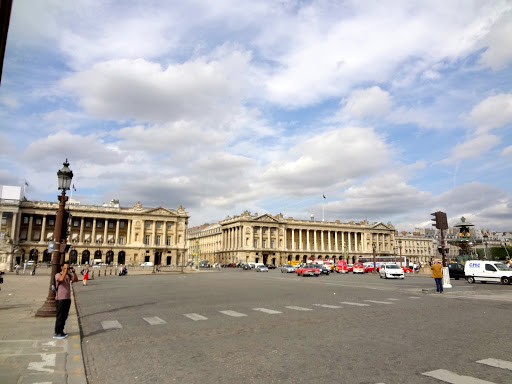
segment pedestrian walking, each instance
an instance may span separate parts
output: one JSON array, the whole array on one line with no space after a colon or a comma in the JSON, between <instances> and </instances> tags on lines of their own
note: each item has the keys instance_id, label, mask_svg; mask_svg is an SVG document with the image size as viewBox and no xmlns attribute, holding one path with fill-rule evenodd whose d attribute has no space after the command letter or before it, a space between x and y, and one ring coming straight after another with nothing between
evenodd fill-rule
<instances>
[{"instance_id":1,"label":"pedestrian walking","mask_svg":"<svg viewBox=\"0 0 512 384\"><path fill-rule=\"evenodd\" d=\"M31 275L34 276L36 271L37 265L37 261L34 261L33 267L32 270Z\"/></svg>"},{"instance_id":2,"label":"pedestrian walking","mask_svg":"<svg viewBox=\"0 0 512 384\"><path fill-rule=\"evenodd\" d=\"M62 267L61 272L55 275L55 280L56 294L55 298L56 308L56 317L54 339L65 339L68 335L64 331L65 324L68 316L71 303L71 283L79 281L74 269L69 267L69 263L67 260Z\"/></svg>"},{"instance_id":3,"label":"pedestrian walking","mask_svg":"<svg viewBox=\"0 0 512 384\"><path fill-rule=\"evenodd\" d=\"M15 267L16 275L19 275L19 271L20 267L19 264L16 264Z\"/></svg>"},{"instance_id":4,"label":"pedestrian walking","mask_svg":"<svg viewBox=\"0 0 512 384\"><path fill-rule=\"evenodd\" d=\"M25 271L27 266L27 262L25 261L24 260L23 269L23 274L25 274Z\"/></svg>"},{"instance_id":5,"label":"pedestrian walking","mask_svg":"<svg viewBox=\"0 0 512 384\"><path fill-rule=\"evenodd\" d=\"M86 286L89 278L89 265L86 265L84 269L82 270L83 278L83 285Z\"/></svg>"},{"instance_id":6,"label":"pedestrian walking","mask_svg":"<svg viewBox=\"0 0 512 384\"><path fill-rule=\"evenodd\" d=\"M443 278L442 265L440 260L436 260L436 261L431 267L432 272L432 276L435 280L437 292L439 293L443 293L443 284L442 280Z\"/></svg>"}]
</instances>

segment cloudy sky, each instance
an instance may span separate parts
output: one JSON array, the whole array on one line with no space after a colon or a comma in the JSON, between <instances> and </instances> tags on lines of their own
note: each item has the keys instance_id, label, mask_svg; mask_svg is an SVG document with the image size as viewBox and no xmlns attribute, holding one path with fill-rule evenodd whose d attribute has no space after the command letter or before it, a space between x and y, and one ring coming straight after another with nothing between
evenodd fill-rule
<instances>
[{"instance_id":1,"label":"cloudy sky","mask_svg":"<svg viewBox=\"0 0 512 384\"><path fill-rule=\"evenodd\" d=\"M190 225L216 221L243 212L281 214L300 219L350 220L390 221L400 230L431 226L430 213L439 210L447 212L451 226L463 215L478 227L512 232L512 1L368 1L222 0L158 1L26 0L13 3L0 95L0 185L23 185L26 179L28 199L57 201L56 173L67 157L74 173L75 197L84 204L101 204L117 198L126 208L139 201L145 206L185 207L191 216Z\"/></svg>"}]
</instances>

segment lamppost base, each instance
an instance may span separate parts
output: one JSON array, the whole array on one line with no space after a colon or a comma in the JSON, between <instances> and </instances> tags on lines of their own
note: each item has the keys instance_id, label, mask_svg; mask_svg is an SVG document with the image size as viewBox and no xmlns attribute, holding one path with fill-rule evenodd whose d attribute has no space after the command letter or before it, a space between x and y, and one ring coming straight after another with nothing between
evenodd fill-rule
<instances>
[{"instance_id":1,"label":"lamppost base","mask_svg":"<svg viewBox=\"0 0 512 384\"><path fill-rule=\"evenodd\" d=\"M35 315L35 317L55 317L56 315L56 309L55 300L53 299L47 299L41 308L38 309Z\"/></svg>"}]
</instances>

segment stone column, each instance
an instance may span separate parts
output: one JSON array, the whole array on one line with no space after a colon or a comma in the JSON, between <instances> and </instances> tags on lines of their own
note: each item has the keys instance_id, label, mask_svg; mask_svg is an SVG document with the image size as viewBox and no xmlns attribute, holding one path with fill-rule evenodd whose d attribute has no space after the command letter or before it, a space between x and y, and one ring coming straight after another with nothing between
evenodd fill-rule
<instances>
[{"instance_id":1,"label":"stone column","mask_svg":"<svg viewBox=\"0 0 512 384\"><path fill-rule=\"evenodd\" d=\"M318 252L317 235L317 230L313 230L313 239L314 247L314 251Z\"/></svg>"},{"instance_id":2,"label":"stone column","mask_svg":"<svg viewBox=\"0 0 512 384\"><path fill-rule=\"evenodd\" d=\"M325 247L324 234L324 230L320 230L321 240L321 251L325 251Z\"/></svg>"},{"instance_id":3,"label":"stone column","mask_svg":"<svg viewBox=\"0 0 512 384\"><path fill-rule=\"evenodd\" d=\"M18 243L18 237L16 233L17 214L17 212L13 212L12 215L12 219L11 232L10 234L11 238L15 244ZM0 212L0 216L1 218L1 214Z\"/></svg>"},{"instance_id":4,"label":"stone column","mask_svg":"<svg viewBox=\"0 0 512 384\"><path fill-rule=\"evenodd\" d=\"M96 227L97 223L96 218L93 218L93 222L92 224L93 228L92 229L92 233L91 244L95 244L96 242ZM93 257L94 259L94 254Z\"/></svg>"},{"instance_id":5,"label":"stone column","mask_svg":"<svg viewBox=\"0 0 512 384\"><path fill-rule=\"evenodd\" d=\"M264 227L260 226L259 237L260 244L259 242L260 249L261 248L263 248L263 228Z\"/></svg>"},{"instance_id":6,"label":"stone column","mask_svg":"<svg viewBox=\"0 0 512 384\"><path fill-rule=\"evenodd\" d=\"M298 249L301 250L303 250L302 233L303 229L299 229L299 245Z\"/></svg>"},{"instance_id":7,"label":"stone column","mask_svg":"<svg viewBox=\"0 0 512 384\"><path fill-rule=\"evenodd\" d=\"M104 229L103 244L105 244L107 243L108 227L108 219L104 219Z\"/></svg>"},{"instance_id":8,"label":"stone column","mask_svg":"<svg viewBox=\"0 0 512 384\"><path fill-rule=\"evenodd\" d=\"M347 232L348 242L348 251L350 252L352 251L351 236L352 232L348 231L350 232Z\"/></svg>"},{"instance_id":9,"label":"stone column","mask_svg":"<svg viewBox=\"0 0 512 384\"><path fill-rule=\"evenodd\" d=\"M338 231L335 231L334 235L335 237L335 251L337 252L339 251L338 236Z\"/></svg>"},{"instance_id":10,"label":"stone column","mask_svg":"<svg viewBox=\"0 0 512 384\"><path fill-rule=\"evenodd\" d=\"M154 219L152 222L152 240L151 242L153 246L156 246L156 222Z\"/></svg>"},{"instance_id":11,"label":"stone column","mask_svg":"<svg viewBox=\"0 0 512 384\"><path fill-rule=\"evenodd\" d=\"M119 244L119 236L120 220L118 219L116 220L116 224L115 235L114 244Z\"/></svg>"},{"instance_id":12,"label":"stone column","mask_svg":"<svg viewBox=\"0 0 512 384\"><path fill-rule=\"evenodd\" d=\"M291 232L291 241L292 239L291 248L293 250L295 250L295 241L294 236L295 238L294 230L292 227Z\"/></svg>"},{"instance_id":13,"label":"stone column","mask_svg":"<svg viewBox=\"0 0 512 384\"><path fill-rule=\"evenodd\" d=\"M132 227L131 229L132 224L132 220L130 219L128 219L127 228L127 244L131 244L132 242L131 235L132 237Z\"/></svg>"},{"instance_id":14,"label":"stone column","mask_svg":"<svg viewBox=\"0 0 512 384\"><path fill-rule=\"evenodd\" d=\"M43 243L45 242L46 230L46 215L43 215L43 217L41 229L41 235L39 243Z\"/></svg>"},{"instance_id":15,"label":"stone column","mask_svg":"<svg viewBox=\"0 0 512 384\"><path fill-rule=\"evenodd\" d=\"M310 230L308 229L306 229L306 237L307 249L309 253L311 251L310 242Z\"/></svg>"},{"instance_id":16,"label":"stone column","mask_svg":"<svg viewBox=\"0 0 512 384\"><path fill-rule=\"evenodd\" d=\"M32 241L32 237L33 219L33 215L30 215L29 220L29 224L27 237L27 241L30 242Z\"/></svg>"},{"instance_id":17,"label":"stone column","mask_svg":"<svg viewBox=\"0 0 512 384\"><path fill-rule=\"evenodd\" d=\"M82 216L81 220L79 236L79 243L82 244L83 244L84 240L84 226L85 218L83 217Z\"/></svg>"}]
</instances>

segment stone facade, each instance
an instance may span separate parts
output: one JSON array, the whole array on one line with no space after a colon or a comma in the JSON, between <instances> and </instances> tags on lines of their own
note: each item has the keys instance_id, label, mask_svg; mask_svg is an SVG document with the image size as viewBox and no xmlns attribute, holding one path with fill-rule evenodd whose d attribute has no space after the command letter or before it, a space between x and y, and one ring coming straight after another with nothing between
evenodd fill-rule
<instances>
[{"instance_id":1,"label":"stone facade","mask_svg":"<svg viewBox=\"0 0 512 384\"><path fill-rule=\"evenodd\" d=\"M293 260L304 261L310 258L327 259L344 259L350 262L356 261L361 257L371 257L373 253L373 244L377 255L390 256L394 255L396 243L395 238L395 229L391 223L371 223L367 221L342 223L339 221L329 222L309 220L296 220L290 217L286 218L280 214L272 216L268 214L260 215L246 211L240 215L227 218L216 225L189 231L189 238L190 250L199 260L209 260L211 264L218 262L222 264L256 262L279 265Z\"/></svg>"},{"instance_id":2,"label":"stone facade","mask_svg":"<svg viewBox=\"0 0 512 384\"><path fill-rule=\"evenodd\" d=\"M83 264L95 260L100 263L137 265L146 261L164 265L183 265L187 260L187 228L189 216L181 205L175 210L162 207L154 208L143 207L139 202L130 208L121 207L116 200L102 206L82 205L71 200L66 205L66 209L69 213L67 243L71 247L65 257L72 263ZM0 216L2 220L0 246L0 270L11 269L13 264L25 260L36 260L40 262L50 262L52 253L48 251L48 242L52 241L58 207L58 203L38 201L2 201L0 203Z\"/></svg>"},{"instance_id":3,"label":"stone facade","mask_svg":"<svg viewBox=\"0 0 512 384\"><path fill-rule=\"evenodd\" d=\"M396 245L396 254L407 257L410 265L417 263L427 263L432 262L433 258L437 256L437 242L432 238L423 236L407 235L395 235Z\"/></svg>"}]
</instances>

